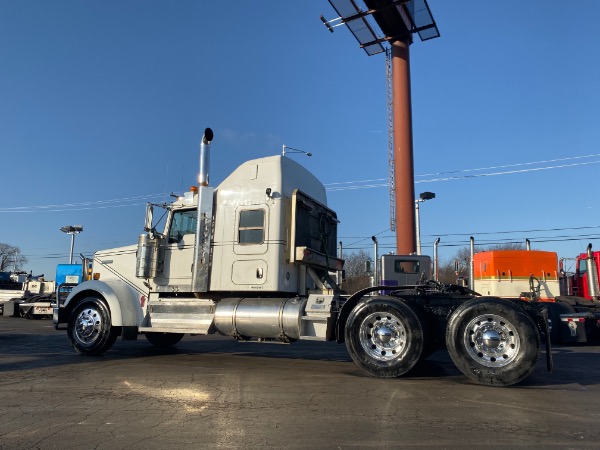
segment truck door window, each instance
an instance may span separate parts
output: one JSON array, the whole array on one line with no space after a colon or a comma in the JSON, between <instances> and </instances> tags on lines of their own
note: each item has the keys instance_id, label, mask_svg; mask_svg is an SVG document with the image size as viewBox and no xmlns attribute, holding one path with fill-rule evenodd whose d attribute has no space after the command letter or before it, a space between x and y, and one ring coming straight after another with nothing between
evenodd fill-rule
<instances>
[{"instance_id":1,"label":"truck door window","mask_svg":"<svg viewBox=\"0 0 600 450\"><path fill-rule=\"evenodd\" d=\"M578 273L580 277L581 277L586 274L587 267L587 261L582 259L582 260L579 261Z\"/></svg>"},{"instance_id":2,"label":"truck door window","mask_svg":"<svg viewBox=\"0 0 600 450\"><path fill-rule=\"evenodd\" d=\"M264 242L264 210L260 209L261 210L248 210L240 211L239 221L238 240L239 244L260 244Z\"/></svg>"},{"instance_id":3,"label":"truck door window","mask_svg":"<svg viewBox=\"0 0 600 450\"><path fill-rule=\"evenodd\" d=\"M179 243L182 239L184 235L191 234L195 234L196 230L197 216L197 210L177 211L173 213L168 239L169 243Z\"/></svg>"}]
</instances>

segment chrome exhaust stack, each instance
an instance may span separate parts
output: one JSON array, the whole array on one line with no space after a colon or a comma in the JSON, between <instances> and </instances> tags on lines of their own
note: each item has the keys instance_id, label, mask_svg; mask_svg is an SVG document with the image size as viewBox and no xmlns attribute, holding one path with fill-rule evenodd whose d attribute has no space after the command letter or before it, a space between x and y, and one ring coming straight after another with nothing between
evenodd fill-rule
<instances>
[{"instance_id":1,"label":"chrome exhaust stack","mask_svg":"<svg viewBox=\"0 0 600 450\"><path fill-rule=\"evenodd\" d=\"M439 263L438 248L441 238L438 237L434 242L433 253L433 276L435 282L439 281Z\"/></svg>"},{"instance_id":2,"label":"chrome exhaust stack","mask_svg":"<svg viewBox=\"0 0 600 450\"><path fill-rule=\"evenodd\" d=\"M378 241L376 237L377 236L372 236L372 240L374 244L374 258L373 279L373 286L377 286L379 283L378 259Z\"/></svg>"},{"instance_id":3,"label":"chrome exhaust stack","mask_svg":"<svg viewBox=\"0 0 600 450\"><path fill-rule=\"evenodd\" d=\"M191 287L191 291L195 293L207 292L209 288L210 258L210 250L212 238L212 225L214 188L208 186L209 178L210 144L214 137L213 132L210 128L206 128L200 146L200 159L199 180L197 211L197 224L195 236L194 254Z\"/></svg>"},{"instance_id":4,"label":"chrome exhaust stack","mask_svg":"<svg viewBox=\"0 0 600 450\"><path fill-rule=\"evenodd\" d=\"M469 289L474 290L474 260L475 248L474 237L470 236L470 252L469 273Z\"/></svg>"},{"instance_id":5,"label":"chrome exhaust stack","mask_svg":"<svg viewBox=\"0 0 600 450\"><path fill-rule=\"evenodd\" d=\"M587 248L587 252L586 269L587 274L588 290L589 294L593 301L598 301L599 297L599 284L597 267L592 251L592 244L590 243Z\"/></svg>"},{"instance_id":6,"label":"chrome exhaust stack","mask_svg":"<svg viewBox=\"0 0 600 450\"><path fill-rule=\"evenodd\" d=\"M199 186L208 186L209 182L209 175L210 153L210 144L214 136L213 132L210 128L206 128L200 145L200 151L199 174Z\"/></svg>"}]
</instances>

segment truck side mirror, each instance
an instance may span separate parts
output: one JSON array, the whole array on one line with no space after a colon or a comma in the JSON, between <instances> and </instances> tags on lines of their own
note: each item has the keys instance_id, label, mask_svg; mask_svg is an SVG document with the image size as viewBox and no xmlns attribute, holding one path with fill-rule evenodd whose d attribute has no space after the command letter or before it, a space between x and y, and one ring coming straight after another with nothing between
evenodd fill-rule
<instances>
[{"instance_id":1,"label":"truck side mirror","mask_svg":"<svg viewBox=\"0 0 600 450\"><path fill-rule=\"evenodd\" d=\"M152 230L153 212L153 206L152 204L148 203L146 209L146 213L144 231L149 232Z\"/></svg>"}]
</instances>

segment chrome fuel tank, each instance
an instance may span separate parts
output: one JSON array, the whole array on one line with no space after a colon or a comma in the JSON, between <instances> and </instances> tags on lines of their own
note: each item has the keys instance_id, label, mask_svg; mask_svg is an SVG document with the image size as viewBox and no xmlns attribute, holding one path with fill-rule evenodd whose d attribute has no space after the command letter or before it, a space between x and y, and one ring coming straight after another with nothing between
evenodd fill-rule
<instances>
[{"instance_id":1,"label":"chrome fuel tank","mask_svg":"<svg viewBox=\"0 0 600 450\"><path fill-rule=\"evenodd\" d=\"M295 298L227 298L220 301L216 308L214 319L215 326L221 333L239 338L266 338L279 339L285 341L299 339L301 318L305 310L306 299Z\"/></svg>"}]
</instances>

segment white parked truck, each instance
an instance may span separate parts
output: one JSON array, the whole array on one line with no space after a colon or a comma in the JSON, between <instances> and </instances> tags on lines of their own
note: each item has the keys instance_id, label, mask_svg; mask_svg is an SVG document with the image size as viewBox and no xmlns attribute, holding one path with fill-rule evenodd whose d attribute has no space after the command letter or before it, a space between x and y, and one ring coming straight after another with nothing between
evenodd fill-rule
<instances>
[{"instance_id":1,"label":"white parked truck","mask_svg":"<svg viewBox=\"0 0 600 450\"><path fill-rule=\"evenodd\" d=\"M0 302L4 295L10 295L2 305L1 315L19 317L25 317L29 319L40 319L53 316L54 306L57 296L65 297L67 291L87 277L88 260L82 256L82 264L57 264L55 281L44 280L43 276L35 277L25 275L19 279L20 290L0 290Z\"/></svg>"},{"instance_id":2,"label":"white parked truck","mask_svg":"<svg viewBox=\"0 0 600 450\"><path fill-rule=\"evenodd\" d=\"M282 155L246 161L215 188L208 185L208 161L213 132L206 128L200 148L199 185L170 205L164 205L166 221L160 231L153 221L155 205L148 205L144 232L136 245L100 251L93 256L93 278L80 284L53 310L56 329L65 324L72 347L83 355L99 355L110 349L117 338L135 339L142 333L154 346L164 347L176 344L186 334L202 335L220 333L241 340L293 342L302 339L344 342L353 360L365 371L380 378L402 376L438 348L446 346L455 364L466 376L482 384L506 386L522 381L534 370L540 353L541 336L548 336L547 315L543 307L516 300L482 297L463 287L443 285L426 280L430 262L427 257L384 255L381 285L345 296L330 275L343 269L343 261L336 257L338 215L328 207L324 186L300 164Z\"/></svg>"},{"instance_id":3,"label":"white parked truck","mask_svg":"<svg viewBox=\"0 0 600 450\"><path fill-rule=\"evenodd\" d=\"M50 302L52 296L55 288L55 281L44 280L43 276L33 277L24 273L15 273L10 276L14 281L9 284L3 284L0 288L0 314L7 316L13 316L18 317L23 316L29 319L46 317L47 316L51 317L53 312Z\"/></svg>"}]
</instances>

